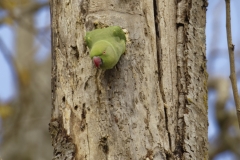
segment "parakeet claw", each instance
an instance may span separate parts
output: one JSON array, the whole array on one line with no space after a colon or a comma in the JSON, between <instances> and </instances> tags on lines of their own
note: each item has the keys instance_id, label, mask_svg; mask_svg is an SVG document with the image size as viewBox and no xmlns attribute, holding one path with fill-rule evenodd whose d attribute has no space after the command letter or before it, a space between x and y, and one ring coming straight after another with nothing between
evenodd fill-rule
<instances>
[{"instance_id":1,"label":"parakeet claw","mask_svg":"<svg viewBox=\"0 0 240 160\"><path fill-rule=\"evenodd\" d=\"M100 68L100 67L102 63L102 59L100 57L96 56L93 57L93 62L96 67L99 68Z\"/></svg>"}]
</instances>

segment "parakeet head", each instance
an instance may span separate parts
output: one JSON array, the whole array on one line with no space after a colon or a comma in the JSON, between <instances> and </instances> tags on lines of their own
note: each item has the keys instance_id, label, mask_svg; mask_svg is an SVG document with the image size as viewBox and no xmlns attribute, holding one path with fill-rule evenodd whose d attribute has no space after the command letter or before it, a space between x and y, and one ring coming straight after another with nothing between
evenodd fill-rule
<instances>
[{"instance_id":1,"label":"parakeet head","mask_svg":"<svg viewBox=\"0 0 240 160\"><path fill-rule=\"evenodd\" d=\"M94 65L98 68L106 69L110 69L114 67L112 66L115 66L117 62L114 57L116 53L112 46L109 42L102 40L103 41L96 42L90 52L90 57L92 58Z\"/></svg>"}]
</instances>

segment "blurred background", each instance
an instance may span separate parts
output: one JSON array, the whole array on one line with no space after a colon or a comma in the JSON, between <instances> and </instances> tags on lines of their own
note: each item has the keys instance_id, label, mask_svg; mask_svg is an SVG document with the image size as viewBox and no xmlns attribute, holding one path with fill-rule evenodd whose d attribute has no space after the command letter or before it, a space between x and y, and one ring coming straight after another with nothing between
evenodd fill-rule
<instances>
[{"instance_id":1,"label":"blurred background","mask_svg":"<svg viewBox=\"0 0 240 160\"><path fill-rule=\"evenodd\" d=\"M48 160L52 158L53 149L51 145L51 139L48 130L48 123L50 122L51 108L51 77L51 53L50 26L50 20L49 5L47 0L0 0L0 159L7 160Z\"/></svg>"},{"instance_id":2,"label":"blurred background","mask_svg":"<svg viewBox=\"0 0 240 160\"><path fill-rule=\"evenodd\" d=\"M53 149L51 145L51 140L48 131L48 123L50 122L51 106L51 85L50 81L51 69L51 57L50 20L49 5L47 0L0 0L0 159L7 160L48 160L52 158ZM236 112L229 76L229 61L226 36L225 21L225 0L208 0L207 21L206 29L207 43L207 65L209 76L209 81L208 85L209 91L209 97L208 101L209 107L209 153L210 159L217 160L240 160L240 133L236 116ZM240 0L231 0L232 32L233 42L235 46L235 57L238 86L240 86Z\"/></svg>"}]
</instances>

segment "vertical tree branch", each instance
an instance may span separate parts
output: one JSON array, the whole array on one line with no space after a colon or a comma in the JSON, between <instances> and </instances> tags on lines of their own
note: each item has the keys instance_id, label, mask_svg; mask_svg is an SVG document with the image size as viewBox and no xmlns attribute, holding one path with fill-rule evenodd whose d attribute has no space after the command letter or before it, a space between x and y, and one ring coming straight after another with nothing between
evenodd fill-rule
<instances>
[{"instance_id":1,"label":"vertical tree branch","mask_svg":"<svg viewBox=\"0 0 240 160\"><path fill-rule=\"evenodd\" d=\"M231 29L231 24L230 7L230 0L225 0L226 4L226 29L227 33L228 49L229 53L230 67L230 81L231 79L233 93L236 106L237 115L238 119L239 126L240 128L240 102L238 92L236 76L235 70L234 53L234 45L232 44Z\"/></svg>"}]
</instances>

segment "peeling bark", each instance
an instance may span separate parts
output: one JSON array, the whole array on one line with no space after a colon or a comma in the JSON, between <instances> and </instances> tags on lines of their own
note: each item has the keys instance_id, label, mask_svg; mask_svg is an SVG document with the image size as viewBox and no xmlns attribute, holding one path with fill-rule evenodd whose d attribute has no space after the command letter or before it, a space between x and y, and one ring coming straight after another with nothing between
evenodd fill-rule
<instances>
[{"instance_id":1,"label":"peeling bark","mask_svg":"<svg viewBox=\"0 0 240 160\"><path fill-rule=\"evenodd\" d=\"M49 128L51 133L50 132L53 141L54 153L54 155L53 160L63 159L66 160L73 160L75 155L76 149L75 145L72 140L72 138L67 134L65 129L63 128L62 124L61 119L57 120L55 119L51 121L50 124Z\"/></svg>"},{"instance_id":2,"label":"peeling bark","mask_svg":"<svg viewBox=\"0 0 240 160\"><path fill-rule=\"evenodd\" d=\"M98 0L84 0L80 1L51 1L52 27L52 56L53 60L52 71L52 90L53 100L52 119L57 121L64 134L54 134L53 146L57 146L58 140L62 141L62 137L69 137L72 148L65 147L60 153L73 153L75 159L143 159L208 159L207 150L207 91L206 84L207 80L205 48L205 1L191 0L184 0L177 2L173 0L156 0L150 1L132 0L128 1L124 0L118 1L110 0L106 1ZM86 32L102 25L106 26L117 25L128 30L130 42L127 46L126 51L115 68L104 72L93 67L88 51L83 40ZM53 126L49 132L53 132ZM54 152L55 158L58 153Z\"/></svg>"}]
</instances>

